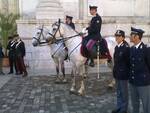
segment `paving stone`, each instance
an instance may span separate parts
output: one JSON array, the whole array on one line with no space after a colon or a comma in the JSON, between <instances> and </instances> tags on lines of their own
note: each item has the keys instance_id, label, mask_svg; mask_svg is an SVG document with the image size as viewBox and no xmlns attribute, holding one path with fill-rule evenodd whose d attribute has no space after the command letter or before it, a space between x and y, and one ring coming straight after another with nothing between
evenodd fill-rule
<instances>
[{"instance_id":1,"label":"paving stone","mask_svg":"<svg viewBox=\"0 0 150 113\"><path fill-rule=\"evenodd\" d=\"M84 96L80 96L72 94L69 93L70 88L71 84L71 76L67 74L67 78L69 82L70 83L64 84L55 84L55 77L53 76L30 76L26 78L24 78L16 76L11 77L7 83L0 89L0 113L53 113L110 113L111 110L114 109L116 101L116 95L115 90L109 90L107 89L107 85L110 81L112 77L111 73L104 73L100 80L97 79L97 75L96 74L92 74L88 76L89 77L85 80L86 90L86 95ZM81 77L77 77L76 88L79 88L79 84L81 79Z\"/></svg>"}]
</instances>

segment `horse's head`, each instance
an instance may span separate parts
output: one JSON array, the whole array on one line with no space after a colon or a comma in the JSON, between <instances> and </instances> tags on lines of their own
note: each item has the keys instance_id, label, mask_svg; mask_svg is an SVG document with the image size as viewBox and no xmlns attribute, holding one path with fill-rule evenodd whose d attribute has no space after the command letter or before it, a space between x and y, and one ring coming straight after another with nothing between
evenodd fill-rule
<instances>
[{"instance_id":1,"label":"horse's head","mask_svg":"<svg viewBox=\"0 0 150 113\"><path fill-rule=\"evenodd\" d=\"M42 40L46 41L44 40L47 40L45 38L48 33L48 30L43 26L41 26L37 28L34 35L32 39L32 44L33 46L37 46L43 43Z\"/></svg>"},{"instance_id":2,"label":"horse's head","mask_svg":"<svg viewBox=\"0 0 150 113\"><path fill-rule=\"evenodd\" d=\"M61 23L60 18L58 21L53 24L52 23L52 27L48 34L47 33L46 40L47 42L52 43L57 39L61 39L59 38L63 37L64 33L64 28L63 30L62 21Z\"/></svg>"}]
</instances>

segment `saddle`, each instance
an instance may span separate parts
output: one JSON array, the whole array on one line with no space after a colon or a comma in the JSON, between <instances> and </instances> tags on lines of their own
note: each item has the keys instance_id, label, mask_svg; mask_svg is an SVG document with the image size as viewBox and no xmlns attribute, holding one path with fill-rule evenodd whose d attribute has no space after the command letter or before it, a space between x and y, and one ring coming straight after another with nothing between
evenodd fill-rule
<instances>
[{"instance_id":1,"label":"saddle","mask_svg":"<svg viewBox=\"0 0 150 113\"><path fill-rule=\"evenodd\" d=\"M81 52L82 56L89 58L97 59L97 53L98 45L99 45L100 60L101 59L106 59L111 60L112 58L110 54L106 40L103 38L102 39L98 44L98 42L98 41L91 39L87 42L86 41L84 46L83 43L81 47Z\"/></svg>"}]
</instances>

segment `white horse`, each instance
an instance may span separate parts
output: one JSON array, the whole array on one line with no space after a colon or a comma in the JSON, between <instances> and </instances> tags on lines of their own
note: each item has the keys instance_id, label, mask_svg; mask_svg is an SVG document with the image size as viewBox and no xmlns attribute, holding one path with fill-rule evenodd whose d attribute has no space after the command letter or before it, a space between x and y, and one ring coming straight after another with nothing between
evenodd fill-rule
<instances>
[{"instance_id":1,"label":"white horse","mask_svg":"<svg viewBox=\"0 0 150 113\"><path fill-rule=\"evenodd\" d=\"M68 49L68 52L69 58L72 64L72 68L74 77L73 76L72 85L70 91L73 92L75 92L75 86L76 86L75 82L75 78L77 74L77 73L81 75L82 77L80 89L78 90L78 94L80 95L84 95L85 89L84 80L86 76L87 72L85 65L85 60L86 62L87 58L82 56L81 53L80 49L81 47L82 38L79 33L78 33L69 26L64 23L59 21L55 23L54 23L51 30L52 30L46 37L46 39L47 41L52 43L56 41L57 41L58 38L63 37L65 41L65 43ZM111 45L109 45L110 43L108 43L108 45L110 49L112 49ZM107 59L103 60L103 61L107 62ZM109 40L111 42L111 41L115 42L112 40L113 39ZM108 39L106 40L108 41Z\"/></svg>"},{"instance_id":2,"label":"white horse","mask_svg":"<svg viewBox=\"0 0 150 113\"><path fill-rule=\"evenodd\" d=\"M56 43L54 43L49 45L51 50L51 55L53 59L56 66L57 77L56 82L60 82L61 79L62 81L63 82L67 82L66 78L65 77L65 73L64 62L65 58L66 60L67 54L68 53L64 46L64 44L63 40L60 40ZM41 26L43 27L38 27L36 31L34 36L33 37L32 42L33 46L40 46L41 44L48 43L45 41L46 37L45 39L46 35L50 32L49 31L46 27ZM63 77L62 79L59 75L59 67L61 67L62 75L63 73ZM42 42L43 41L45 42Z\"/></svg>"}]
</instances>

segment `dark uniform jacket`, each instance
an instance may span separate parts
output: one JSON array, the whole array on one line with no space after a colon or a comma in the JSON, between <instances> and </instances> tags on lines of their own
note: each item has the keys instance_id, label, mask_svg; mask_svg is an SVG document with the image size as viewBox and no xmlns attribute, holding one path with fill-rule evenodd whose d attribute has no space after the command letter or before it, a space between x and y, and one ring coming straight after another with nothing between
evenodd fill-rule
<instances>
[{"instance_id":1,"label":"dark uniform jacket","mask_svg":"<svg viewBox=\"0 0 150 113\"><path fill-rule=\"evenodd\" d=\"M16 54L15 51L15 47L17 43L17 42L10 40L8 43L7 48L9 51L8 55L10 58L14 58Z\"/></svg>"},{"instance_id":2,"label":"dark uniform jacket","mask_svg":"<svg viewBox=\"0 0 150 113\"><path fill-rule=\"evenodd\" d=\"M131 63L130 69L130 73L129 82L134 85L137 86L143 86L150 85L150 47L149 47L142 42L137 49L133 46L132 48L131 46L130 53L130 65Z\"/></svg>"},{"instance_id":3,"label":"dark uniform jacket","mask_svg":"<svg viewBox=\"0 0 150 113\"><path fill-rule=\"evenodd\" d=\"M25 45L23 41L19 41L16 45L16 53L17 57L21 57L20 56L24 57L25 55Z\"/></svg>"},{"instance_id":4,"label":"dark uniform jacket","mask_svg":"<svg viewBox=\"0 0 150 113\"><path fill-rule=\"evenodd\" d=\"M75 30L75 26L74 23L70 22L72 23L68 24L69 26Z\"/></svg>"},{"instance_id":5,"label":"dark uniform jacket","mask_svg":"<svg viewBox=\"0 0 150 113\"><path fill-rule=\"evenodd\" d=\"M101 39L101 33L100 35L102 21L101 17L97 14L96 15L96 16L92 18L92 19L88 28L87 27L88 33L88 37L87 35L88 39L92 39L96 40Z\"/></svg>"},{"instance_id":6,"label":"dark uniform jacket","mask_svg":"<svg viewBox=\"0 0 150 113\"><path fill-rule=\"evenodd\" d=\"M1 49L3 49L1 43L0 45L0 58L3 58L4 56L3 50Z\"/></svg>"},{"instance_id":7,"label":"dark uniform jacket","mask_svg":"<svg viewBox=\"0 0 150 113\"><path fill-rule=\"evenodd\" d=\"M114 57L114 62L113 75L115 79L122 80L128 80L129 76L130 60L129 61L130 55L129 56L130 52L130 49L128 43L124 41L120 46L121 47L116 46L115 48Z\"/></svg>"}]
</instances>

